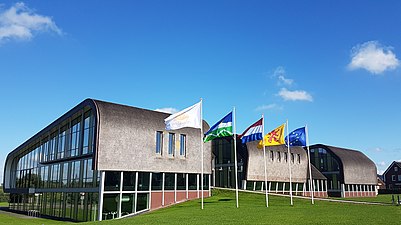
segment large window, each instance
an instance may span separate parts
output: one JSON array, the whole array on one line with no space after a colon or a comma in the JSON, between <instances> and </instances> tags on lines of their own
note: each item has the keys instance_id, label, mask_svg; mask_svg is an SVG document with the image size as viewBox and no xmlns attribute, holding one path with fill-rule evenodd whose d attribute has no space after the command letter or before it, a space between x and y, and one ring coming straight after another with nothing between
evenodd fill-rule
<instances>
[{"instance_id":1,"label":"large window","mask_svg":"<svg viewBox=\"0 0 401 225\"><path fill-rule=\"evenodd\" d=\"M121 174L120 172L108 171L106 172L105 173L104 190L107 191L119 191L120 187L120 180Z\"/></svg>"},{"instance_id":2,"label":"large window","mask_svg":"<svg viewBox=\"0 0 401 225\"><path fill-rule=\"evenodd\" d=\"M135 189L136 176L136 172L124 172L123 175L123 191L134 191Z\"/></svg>"},{"instance_id":3,"label":"large window","mask_svg":"<svg viewBox=\"0 0 401 225\"><path fill-rule=\"evenodd\" d=\"M163 144L163 132L161 131L157 131L156 134L156 153L158 154L162 154Z\"/></svg>"},{"instance_id":4,"label":"large window","mask_svg":"<svg viewBox=\"0 0 401 225\"><path fill-rule=\"evenodd\" d=\"M182 134L180 134L180 156L185 156L186 154L186 135Z\"/></svg>"},{"instance_id":5,"label":"large window","mask_svg":"<svg viewBox=\"0 0 401 225\"><path fill-rule=\"evenodd\" d=\"M80 135L81 125L80 120L81 122L81 116L78 116L77 118L72 121L71 133L70 148L69 153L66 155L72 157L78 155L79 151L80 141Z\"/></svg>"},{"instance_id":6,"label":"large window","mask_svg":"<svg viewBox=\"0 0 401 225\"><path fill-rule=\"evenodd\" d=\"M79 161L73 161L71 165L71 169L70 186L73 187L79 187L81 186L80 182L81 176L81 162Z\"/></svg>"},{"instance_id":7,"label":"large window","mask_svg":"<svg viewBox=\"0 0 401 225\"><path fill-rule=\"evenodd\" d=\"M85 113L84 118L83 137L83 143L82 154L86 154L90 152L92 152L92 147L91 145L93 137L92 138L93 134L92 123L93 123L91 120L91 111L89 111Z\"/></svg>"},{"instance_id":8,"label":"large window","mask_svg":"<svg viewBox=\"0 0 401 225\"><path fill-rule=\"evenodd\" d=\"M174 156L175 146L175 134L173 133L169 133L169 140L168 153L170 156Z\"/></svg>"},{"instance_id":9,"label":"large window","mask_svg":"<svg viewBox=\"0 0 401 225\"><path fill-rule=\"evenodd\" d=\"M58 142L58 146L57 159L65 158L64 157L64 153L66 144L66 140L68 125L64 125L60 130L59 138Z\"/></svg>"}]
</instances>

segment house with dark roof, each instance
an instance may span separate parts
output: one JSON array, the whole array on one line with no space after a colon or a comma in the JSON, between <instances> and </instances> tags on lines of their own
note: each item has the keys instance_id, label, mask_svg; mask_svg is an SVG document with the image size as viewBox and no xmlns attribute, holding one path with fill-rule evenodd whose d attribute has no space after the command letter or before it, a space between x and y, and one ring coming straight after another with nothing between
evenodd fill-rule
<instances>
[{"instance_id":1,"label":"house with dark roof","mask_svg":"<svg viewBox=\"0 0 401 225\"><path fill-rule=\"evenodd\" d=\"M392 163L386 170L383 174L384 181L386 186L386 189L391 190L400 190L401 188L401 162L393 161Z\"/></svg>"}]
</instances>

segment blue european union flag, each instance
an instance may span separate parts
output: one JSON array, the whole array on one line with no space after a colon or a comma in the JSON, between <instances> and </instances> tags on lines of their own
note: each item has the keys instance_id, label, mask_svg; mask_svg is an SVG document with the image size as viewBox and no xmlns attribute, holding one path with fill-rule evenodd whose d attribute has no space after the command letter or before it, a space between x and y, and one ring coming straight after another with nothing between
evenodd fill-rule
<instances>
[{"instance_id":1,"label":"blue european union flag","mask_svg":"<svg viewBox=\"0 0 401 225\"><path fill-rule=\"evenodd\" d=\"M306 134L305 127L301 127L303 128L299 128L289 133L289 135L285 137L286 146L287 144L288 146L288 138L289 136L289 140L290 146L306 146Z\"/></svg>"}]
</instances>

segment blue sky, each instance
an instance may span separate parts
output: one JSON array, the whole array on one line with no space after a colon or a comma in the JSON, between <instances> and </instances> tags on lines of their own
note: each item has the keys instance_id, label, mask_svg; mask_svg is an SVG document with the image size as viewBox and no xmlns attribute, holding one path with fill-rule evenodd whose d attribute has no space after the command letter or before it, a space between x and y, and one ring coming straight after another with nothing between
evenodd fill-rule
<instances>
[{"instance_id":1,"label":"blue sky","mask_svg":"<svg viewBox=\"0 0 401 225\"><path fill-rule=\"evenodd\" d=\"M371 158L382 172L394 160L401 160L401 144L398 135L401 125L399 100L401 96L401 72L399 59L401 54L401 1L235 1L3 1L0 5L0 170L8 153L84 99L92 98L150 109L169 108L179 110L189 106L203 98L204 118L212 125L236 106L237 132L241 132L264 114L266 119L265 131L270 130L289 120L290 131L308 123L311 144L319 143L360 150Z\"/></svg>"}]
</instances>

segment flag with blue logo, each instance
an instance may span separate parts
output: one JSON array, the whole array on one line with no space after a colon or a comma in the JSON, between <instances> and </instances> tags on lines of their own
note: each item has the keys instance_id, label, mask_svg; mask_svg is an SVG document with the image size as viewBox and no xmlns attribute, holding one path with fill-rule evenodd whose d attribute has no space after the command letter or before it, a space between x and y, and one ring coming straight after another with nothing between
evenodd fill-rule
<instances>
[{"instance_id":1,"label":"flag with blue logo","mask_svg":"<svg viewBox=\"0 0 401 225\"><path fill-rule=\"evenodd\" d=\"M289 140L289 146L306 146L306 134L305 127L301 127L289 133L289 135L285 137L286 146L287 144L288 146L288 138Z\"/></svg>"},{"instance_id":2,"label":"flag with blue logo","mask_svg":"<svg viewBox=\"0 0 401 225\"><path fill-rule=\"evenodd\" d=\"M232 112L231 112L224 117L224 118L219 121L208 130L205 134L204 142L207 142L216 138L221 137L231 136L233 135L232 116Z\"/></svg>"},{"instance_id":3,"label":"flag with blue logo","mask_svg":"<svg viewBox=\"0 0 401 225\"><path fill-rule=\"evenodd\" d=\"M241 139L243 144L247 143L248 142L259 140L261 140L263 139L262 130L262 119L260 119L245 130L240 136Z\"/></svg>"}]
</instances>

